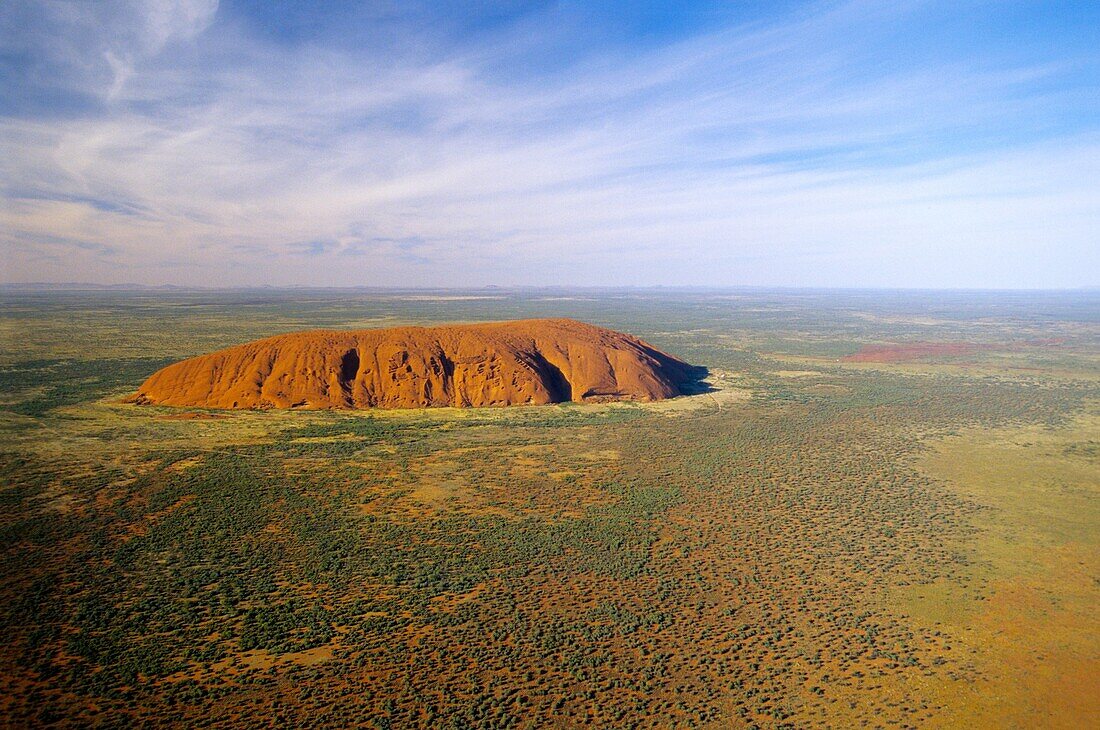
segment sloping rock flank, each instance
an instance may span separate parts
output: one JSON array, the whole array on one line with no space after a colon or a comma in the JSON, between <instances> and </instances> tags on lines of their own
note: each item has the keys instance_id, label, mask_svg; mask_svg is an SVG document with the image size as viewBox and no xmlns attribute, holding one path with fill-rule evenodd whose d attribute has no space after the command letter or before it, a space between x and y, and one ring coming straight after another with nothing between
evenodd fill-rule
<instances>
[{"instance_id":1,"label":"sloping rock flank","mask_svg":"<svg viewBox=\"0 0 1100 730\"><path fill-rule=\"evenodd\" d=\"M655 400L680 395L681 386L692 380L698 369L631 336L565 318L432 327L414 327L353 331L310 331L276 336L175 363L150 376L131 399L135 403L232 409L269 408L398 408L486 406L612 400Z\"/></svg>"}]
</instances>

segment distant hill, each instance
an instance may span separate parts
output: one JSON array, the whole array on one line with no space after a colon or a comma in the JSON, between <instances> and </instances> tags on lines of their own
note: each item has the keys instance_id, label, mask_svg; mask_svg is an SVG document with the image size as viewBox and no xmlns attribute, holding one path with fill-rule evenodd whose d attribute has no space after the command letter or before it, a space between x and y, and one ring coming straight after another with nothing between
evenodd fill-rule
<instances>
[{"instance_id":1,"label":"distant hill","mask_svg":"<svg viewBox=\"0 0 1100 730\"><path fill-rule=\"evenodd\" d=\"M486 406L615 400L651 401L679 395L682 387L695 380L700 370L632 336L569 319L538 319L483 324L348 331L312 331L276 336L175 363L152 375L131 399L135 403L218 408L397 408Z\"/></svg>"}]
</instances>

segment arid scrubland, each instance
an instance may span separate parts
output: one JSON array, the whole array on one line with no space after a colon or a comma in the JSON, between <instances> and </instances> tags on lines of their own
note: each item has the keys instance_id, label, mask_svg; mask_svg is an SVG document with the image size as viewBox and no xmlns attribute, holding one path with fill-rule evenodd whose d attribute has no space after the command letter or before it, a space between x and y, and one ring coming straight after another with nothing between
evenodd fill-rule
<instances>
[{"instance_id":1,"label":"arid scrubland","mask_svg":"<svg viewBox=\"0 0 1100 730\"><path fill-rule=\"evenodd\" d=\"M1100 350L1096 295L906 295L665 292L547 294L503 291L477 297L303 292L3 294L0 308L5 347L0 356L0 624L0 710L12 725L160 722L401 727L898 727L975 726L1076 727L1100 712L1100 501ZM284 331L566 315L628 332L710 370L710 391L663 402L394 411L220 411L123 404L145 377L173 360Z\"/></svg>"}]
</instances>

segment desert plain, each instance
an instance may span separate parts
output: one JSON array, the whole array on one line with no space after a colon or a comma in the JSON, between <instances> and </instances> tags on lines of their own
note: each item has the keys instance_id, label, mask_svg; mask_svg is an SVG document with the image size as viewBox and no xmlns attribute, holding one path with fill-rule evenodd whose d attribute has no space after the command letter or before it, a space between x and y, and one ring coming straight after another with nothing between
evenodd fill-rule
<instances>
[{"instance_id":1,"label":"desert plain","mask_svg":"<svg viewBox=\"0 0 1100 730\"><path fill-rule=\"evenodd\" d=\"M0 714L8 726L327 726L484 728L567 727L1085 727L1100 720L1100 297L1089 291L1052 293L741 290L214 290L44 291L14 288L0 294L0 685ZM454 408L206 408L134 403L132 395L151 374L180 360L288 332L444 325L565 317L628 333L707 371L704 383L690 394L661 400Z\"/></svg>"}]
</instances>

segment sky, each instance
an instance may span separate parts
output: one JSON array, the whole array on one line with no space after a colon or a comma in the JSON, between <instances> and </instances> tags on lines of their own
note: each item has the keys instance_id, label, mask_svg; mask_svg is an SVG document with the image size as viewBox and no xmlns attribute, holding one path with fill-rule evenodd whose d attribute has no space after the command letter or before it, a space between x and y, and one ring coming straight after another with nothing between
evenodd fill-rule
<instances>
[{"instance_id":1,"label":"sky","mask_svg":"<svg viewBox=\"0 0 1100 730\"><path fill-rule=\"evenodd\" d=\"M475 287L488 285L1061 288L1100 285L1100 2L919 1L743 2L298 2L291 0L7 0L0 4L0 282L73 282L237 286Z\"/></svg>"}]
</instances>

